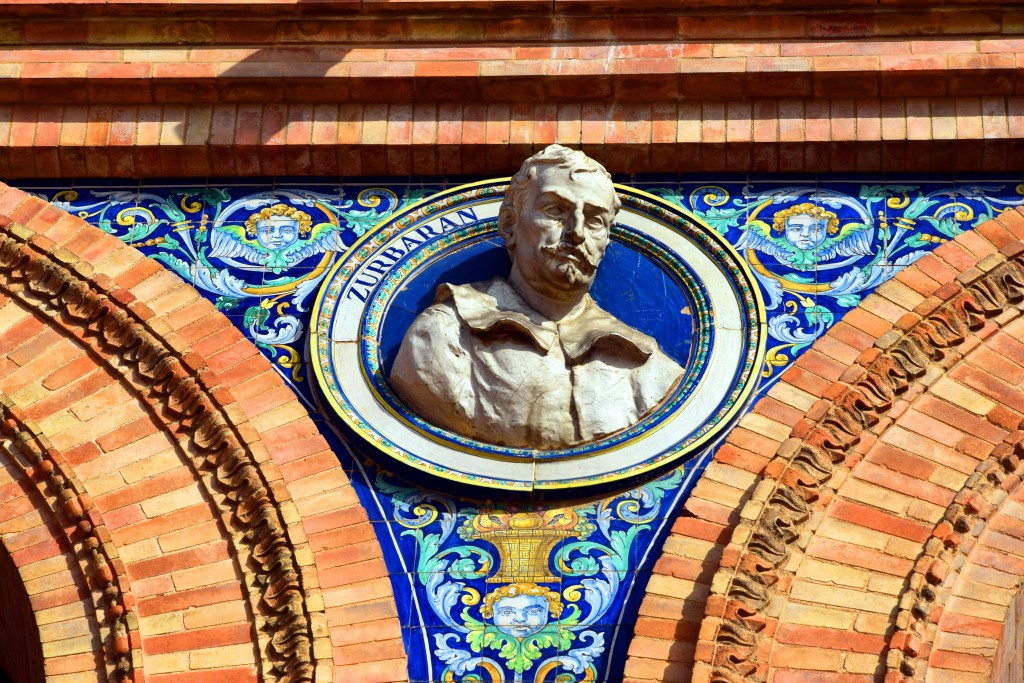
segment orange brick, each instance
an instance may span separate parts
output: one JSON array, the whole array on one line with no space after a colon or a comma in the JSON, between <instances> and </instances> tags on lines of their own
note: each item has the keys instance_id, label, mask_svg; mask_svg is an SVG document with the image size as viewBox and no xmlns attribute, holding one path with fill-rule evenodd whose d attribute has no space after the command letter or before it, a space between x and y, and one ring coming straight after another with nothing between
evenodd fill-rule
<instances>
[{"instance_id":1,"label":"orange brick","mask_svg":"<svg viewBox=\"0 0 1024 683\"><path fill-rule=\"evenodd\" d=\"M931 527L899 518L894 515L850 501L842 500L837 500L830 511L831 517L862 526L876 531L880 531L911 540L922 542L926 540L932 531Z\"/></svg>"},{"instance_id":2,"label":"orange brick","mask_svg":"<svg viewBox=\"0 0 1024 683\"><path fill-rule=\"evenodd\" d=\"M248 624L234 624L225 626L192 630L182 633L149 636L145 642L145 648L147 653L157 654L171 652L223 646L249 642L253 639L252 626Z\"/></svg>"},{"instance_id":3,"label":"orange brick","mask_svg":"<svg viewBox=\"0 0 1024 683\"><path fill-rule=\"evenodd\" d=\"M242 590L238 582L232 582L215 586L209 586L179 591L173 594L159 595L149 598L139 600L138 607L140 616L160 614L228 602L236 602L243 599Z\"/></svg>"},{"instance_id":4,"label":"orange brick","mask_svg":"<svg viewBox=\"0 0 1024 683\"><path fill-rule=\"evenodd\" d=\"M156 433L158 429L153 423L153 419L149 417L143 417L97 439L97 443L104 452L109 452L134 442L146 436Z\"/></svg>"}]
</instances>

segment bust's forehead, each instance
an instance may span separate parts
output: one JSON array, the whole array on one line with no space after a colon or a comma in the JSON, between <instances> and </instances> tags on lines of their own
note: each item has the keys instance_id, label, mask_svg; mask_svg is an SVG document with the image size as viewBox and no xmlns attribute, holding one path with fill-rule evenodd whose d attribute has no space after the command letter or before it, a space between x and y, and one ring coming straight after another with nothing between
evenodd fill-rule
<instances>
[{"instance_id":1,"label":"bust's forehead","mask_svg":"<svg viewBox=\"0 0 1024 683\"><path fill-rule=\"evenodd\" d=\"M566 168L550 167L543 170L536 178L534 185L535 197L550 191L567 199L582 198L586 204L606 207L609 211L613 209L615 193L614 187L610 179L599 171L591 171L579 168Z\"/></svg>"}]
</instances>

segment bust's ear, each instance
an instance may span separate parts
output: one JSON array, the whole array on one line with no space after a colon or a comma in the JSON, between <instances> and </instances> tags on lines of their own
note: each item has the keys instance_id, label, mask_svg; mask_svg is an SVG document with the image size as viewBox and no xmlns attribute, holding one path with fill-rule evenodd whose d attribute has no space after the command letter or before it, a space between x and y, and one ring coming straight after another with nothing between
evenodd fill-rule
<instances>
[{"instance_id":1,"label":"bust's ear","mask_svg":"<svg viewBox=\"0 0 1024 683\"><path fill-rule=\"evenodd\" d=\"M499 215L498 228L498 232L504 241L506 246L509 250L513 250L515 237L514 230L514 226L518 218L516 209L510 206L508 207L503 207Z\"/></svg>"}]
</instances>

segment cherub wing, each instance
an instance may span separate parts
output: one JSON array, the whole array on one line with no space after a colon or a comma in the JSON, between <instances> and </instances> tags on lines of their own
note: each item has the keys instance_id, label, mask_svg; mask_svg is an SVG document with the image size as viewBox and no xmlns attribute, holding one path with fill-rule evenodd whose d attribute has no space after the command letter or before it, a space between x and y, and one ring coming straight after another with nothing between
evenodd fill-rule
<instances>
[{"instance_id":1,"label":"cherub wing","mask_svg":"<svg viewBox=\"0 0 1024 683\"><path fill-rule=\"evenodd\" d=\"M255 264L261 264L265 261L266 255L263 251L243 242L238 232L241 228L237 226L221 226L210 232L210 249L206 257L240 259Z\"/></svg>"},{"instance_id":2,"label":"cherub wing","mask_svg":"<svg viewBox=\"0 0 1024 683\"><path fill-rule=\"evenodd\" d=\"M314 227L309 240L305 241L300 248L289 252L287 256L290 263L295 263L315 255L331 252L344 252L347 248L343 241L340 229L331 223L321 223Z\"/></svg>"},{"instance_id":3,"label":"cherub wing","mask_svg":"<svg viewBox=\"0 0 1024 683\"><path fill-rule=\"evenodd\" d=\"M839 256L863 256L873 254L871 226L863 223L851 223L842 227L838 235L826 241L817 252L817 257L820 261Z\"/></svg>"},{"instance_id":4,"label":"cherub wing","mask_svg":"<svg viewBox=\"0 0 1024 683\"><path fill-rule=\"evenodd\" d=\"M773 238L770 233L770 226L765 222L758 220L754 220L745 225L735 246L739 249L752 249L772 256L784 262L790 261L793 255L793 250L785 240Z\"/></svg>"}]
</instances>

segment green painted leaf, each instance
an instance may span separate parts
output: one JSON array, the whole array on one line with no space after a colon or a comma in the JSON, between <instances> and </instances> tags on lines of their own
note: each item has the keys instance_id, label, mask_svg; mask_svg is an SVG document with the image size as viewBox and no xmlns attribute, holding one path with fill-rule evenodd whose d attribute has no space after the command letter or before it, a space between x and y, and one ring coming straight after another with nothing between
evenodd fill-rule
<instances>
[{"instance_id":1,"label":"green painted leaf","mask_svg":"<svg viewBox=\"0 0 1024 683\"><path fill-rule=\"evenodd\" d=\"M223 296L218 296L215 302L215 308L221 311L227 311L236 308L241 303L242 299L233 297Z\"/></svg>"},{"instance_id":2,"label":"green painted leaf","mask_svg":"<svg viewBox=\"0 0 1024 683\"><path fill-rule=\"evenodd\" d=\"M804 315L809 325L816 326L820 322L827 326L832 324L834 317L831 311L824 307L819 305L814 305L804 309Z\"/></svg>"},{"instance_id":3,"label":"green painted leaf","mask_svg":"<svg viewBox=\"0 0 1024 683\"><path fill-rule=\"evenodd\" d=\"M269 317L269 311L261 306L256 305L247 309L244 315L243 322L244 327L249 328L255 327L258 329L263 328L266 321Z\"/></svg>"}]
</instances>

